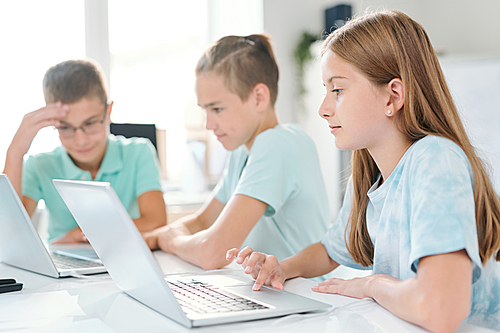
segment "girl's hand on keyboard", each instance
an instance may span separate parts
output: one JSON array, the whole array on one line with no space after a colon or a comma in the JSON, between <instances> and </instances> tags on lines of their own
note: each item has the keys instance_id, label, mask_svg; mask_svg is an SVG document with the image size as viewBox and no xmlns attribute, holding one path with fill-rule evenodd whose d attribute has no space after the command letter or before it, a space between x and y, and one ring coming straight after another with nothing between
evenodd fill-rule
<instances>
[{"instance_id":1,"label":"girl's hand on keyboard","mask_svg":"<svg viewBox=\"0 0 500 333\"><path fill-rule=\"evenodd\" d=\"M283 285L285 278L285 272L275 256L264 254L265 253L255 252L251 247L247 247L240 251L236 248L232 249L227 252L226 259L229 260L236 258L236 262L242 266L246 274L249 274L256 280L252 290L259 290L264 285L283 290L284 289Z\"/></svg>"}]
</instances>

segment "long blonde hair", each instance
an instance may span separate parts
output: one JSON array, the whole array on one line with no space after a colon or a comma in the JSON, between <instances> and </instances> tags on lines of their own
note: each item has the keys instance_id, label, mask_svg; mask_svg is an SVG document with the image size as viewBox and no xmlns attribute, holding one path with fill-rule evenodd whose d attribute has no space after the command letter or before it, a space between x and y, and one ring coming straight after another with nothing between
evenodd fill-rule
<instances>
[{"instance_id":1,"label":"long blonde hair","mask_svg":"<svg viewBox=\"0 0 500 333\"><path fill-rule=\"evenodd\" d=\"M428 135L434 135L446 138L456 143L464 151L470 162L473 171L474 183L475 216L478 235L480 257L483 264L496 252L496 260L500 262L500 203L481 160L476 154L465 131L448 88L438 60L427 34L422 26L403 13L391 9L379 12L371 13L352 20L328 36L323 45L322 54L330 50L363 73L375 86L385 85L395 78L401 79L404 86L404 104L397 123L398 129L412 141L416 141ZM352 206L346 231L345 239L348 250L356 262L366 266L373 265L374 248L368 233L366 222L366 212L368 201L367 193L379 174L378 168L367 149L353 151L352 164L353 193Z\"/></svg>"}]
</instances>

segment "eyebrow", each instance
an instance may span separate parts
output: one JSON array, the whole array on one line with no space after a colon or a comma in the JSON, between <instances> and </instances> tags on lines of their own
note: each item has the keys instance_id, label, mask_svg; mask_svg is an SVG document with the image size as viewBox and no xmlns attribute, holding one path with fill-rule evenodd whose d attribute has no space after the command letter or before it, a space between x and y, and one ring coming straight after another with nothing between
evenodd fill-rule
<instances>
[{"instance_id":1,"label":"eyebrow","mask_svg":"<svg viewBox=\"0 0 500 333\"><path fill-rule=\"evenodd\" d=\"M90 120L94 120L92 119L98 117L101 115L96 115L92 116L86 119L81 123L84 124L90 121ZM60 123L72 126L72 125L64 121L60 121Z\"/></svg>"},{"instance_id":2,"label":"eyebrow","mask_svg":"<svg viewBox=\"0 0 500 333\"><path fill-rule=\"evenodd\" d=\"M347 79L347 77L341 76L334 76L336 75L332 76L327 80L328 83L335 79Z\"/></svg>"},{"instance_id":3,"label":"eyebrow","mask_svg":"<svg viewBox=\"0 0 500 333\"><path fill-rule=\"evenodd\" d=\"M221 101L216 101L209 103L202 106L203 105L197 104L201 107L204 108L208 108L214 106L214 105L222 103Z\"/></svg>"}]
</instances>

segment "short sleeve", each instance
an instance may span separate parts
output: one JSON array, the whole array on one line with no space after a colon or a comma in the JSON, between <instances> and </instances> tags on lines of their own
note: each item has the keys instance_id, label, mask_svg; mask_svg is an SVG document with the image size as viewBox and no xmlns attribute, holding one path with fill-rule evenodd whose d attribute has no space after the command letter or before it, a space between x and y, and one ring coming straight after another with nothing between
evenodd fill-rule
<instances>
[{"instance_id":1,"label":"short sleeve","mask_svg":"<svg viewBox=\"0 0 500 333\"><path fill-rule=\"evenodd\" d=\"M372 269L370 267L363 267L362 265L355 262L347 249L344 236L350 212L353 188L352 181L352 176L348 182L347 189L343 201L343 203L336 220L329 228L321 241L327 252L330 258L339 264L352 268L366 270Z\"/></svg>"},{"instance_id":2,"label":"short sleeve","mask_svg":"<svg viewBox=\"0 0 500 333\"><path fill-rule=\"evenodd\" d=\"M162 190L160 178L160 170L158 158L155 150L152 144L149 141L142 145L141 144L139 151L137 155L137 175L136 198L147 192L156 190L160 191Z\"/></svg>"},{"instance_id":3,"label":"short sleeve","mask_svg":"<svg viewBox=\"0 0 500 333\"><path fill-rule=\"evenodd\" d=\"M269 131L261 134L254 143L250 151L247 163L242 172L240 180L233 194L242 194L259 200L269 205L264 216L272 216L281 209L285 202L291 198L300 186L300 179L296 152L284 138L274 131Z\"/></svg>"},{"instance_id":4,"label":"short sleeve","mask_svg":"<svg viewBox=\"0 0 500 333\"><path fill-rule=\"evenodd\" d=\"M228 182L228 169L227 167L224 171L222 176L213 190L214 196L218 201L224 204L225 204L229 201L231 194L229 193Z\"/></svg>"},{"instance_id":5,"label":"short sleeve","mask_svg":"<svg viewBox=\"0 0 500 333\"><path fill-rule=\"evenodd\" d=\"M479 256L475 218L475 207L473 191L473 176L469 161L463 151L451 142L438 141L429 147L417 157L419 163L413 163L410 182L412 199L410 229L411 244L410 261L411 269L416 273L419 259L425 256L447 253L465 249L473 262L475 270L474 274L478 279L477 270L482 266Z\"/></svg>"},{"instance_id":6,"label":"short sleeve","mask_svg":"<svg viewBox=\"0 0 500 333\"><path fill-rule=\"evenodd\" d=\"M37 159L33 156L29 156L27 160L23 163L22 184L22 194L32 199L37 202L42 199L42 190L37 171L39 169L37 166Z\"/></svg>"}]
</instances>

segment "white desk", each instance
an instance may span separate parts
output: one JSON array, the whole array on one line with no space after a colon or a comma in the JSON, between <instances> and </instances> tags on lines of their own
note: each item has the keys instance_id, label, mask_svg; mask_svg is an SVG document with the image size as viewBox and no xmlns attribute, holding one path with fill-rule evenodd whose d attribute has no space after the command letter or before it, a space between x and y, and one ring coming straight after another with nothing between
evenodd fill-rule
<instances>
[{"instance_id":1,"label":"white desk","mask_svg":"<svg viewBox=\"0 0 500 333\"><path fill-rule=\"evenodd\" d=\"M396 317L374 302L366 300L357 300L342 296L314 293L309 289L316 283L302 278L287 281L285 285L286 290L311 297L331 304L336 307L350 305L327 314L315 315L298 315L280 318L192 329L185 328L141 304L120 291L106 273L87 278L76 278L54 279L8 266L0 263L0 278L14 278L19 282L24 283L24 289L20 292L0 294L0 331L15 330L16 333L37 332L209 332L344 332L378 333L387 332L427 332ZM203 270L185 262L175 256L156 251L155 255L165 274L188 272L203 272ZM493 332L493 331L468 325L462 325L457 332ZM226 274L242 274L241 270L235 263L221 270Z\"/></svg>"}]
</instances>

